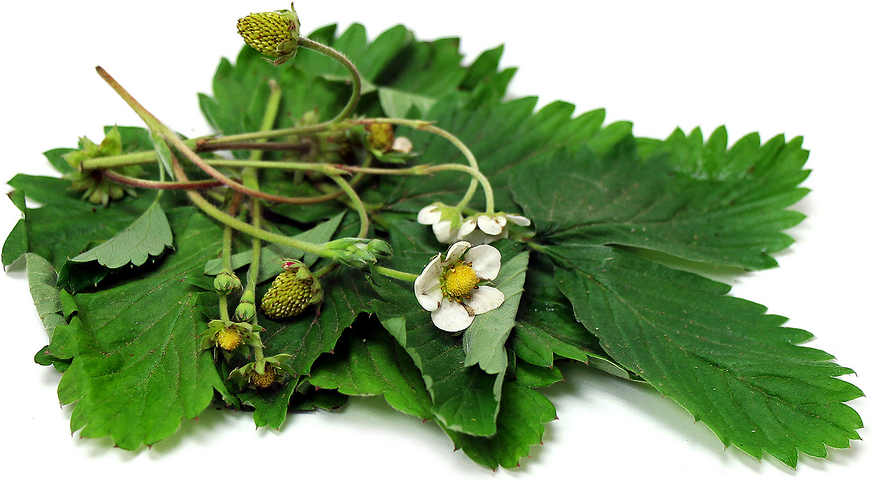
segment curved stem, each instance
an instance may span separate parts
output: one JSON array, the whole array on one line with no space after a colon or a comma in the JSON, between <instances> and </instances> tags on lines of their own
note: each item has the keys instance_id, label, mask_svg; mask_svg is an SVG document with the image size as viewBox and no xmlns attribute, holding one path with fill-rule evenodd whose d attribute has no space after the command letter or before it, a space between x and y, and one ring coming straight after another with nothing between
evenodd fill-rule
<instances>
[{"instance_id":1,"label":"curved stem","mask_svg":"<svg viewBox=\"0 0 872 480\"><path fill-rule=\"evenodd\" d=\"M467 160L470 167L478 171L479 169L477 161L471 150L458 138L449 132L437 127L433 126L431 122L426 122L414 120L383 118L377 118L375 119L368 119L354 120L353 123L367 124L378 123L388 123L406 126L438 135L446 139L459 149ZM477 177L472 179L465 195L456 206L456 208L463 209L472 199L476 191L478 183ZM486 213L494 214L492 203Z\"/></svg>"},{"instance_id":2,"label":"curved stem","mask_svg":"<svg viewBox=\"0 0 872 480\"><path fill-rule=\"evenodd\" d=\"M486 211L485 213L493 215L495 213L494 204L494 196L492 187L486 177L478 170L464 165L452 164L442 164L440 165L430 166L423 170L427 172L436 172L449 170L462 171L470 174L481 183L485 192L486 202ZM457 208L462 208L466 205L458 205Z\"/></svg>"},{"instance_id":3,"label":"curved stem","mask_svg":"<svg viewBox=\"0 0 872 480\"><path fill-rule=\"evenodd\" d=\"M369 221L366 208L359 196L346 180L338 176L329 176L346 193L357 211L360 218L360 229L358 237L363 238L367 238L369 230Z\"/></svg>"},{"instance_id":4,"label":"curved stem","mask_svg":"<svg viewBox=\"0 0 872 480\"><path fill-rule=\"evenodd\" d=\"M330 47L304 37L300 37L298 41L298 46L310 49L334 59L344 66L351 73L352 89L352 95L344 109L333 119L329 123L334 124L345 119L352 113L360 98L361 92L361 79L358 71L351 61L345 55Z\"/></svg>"}]
</instances>

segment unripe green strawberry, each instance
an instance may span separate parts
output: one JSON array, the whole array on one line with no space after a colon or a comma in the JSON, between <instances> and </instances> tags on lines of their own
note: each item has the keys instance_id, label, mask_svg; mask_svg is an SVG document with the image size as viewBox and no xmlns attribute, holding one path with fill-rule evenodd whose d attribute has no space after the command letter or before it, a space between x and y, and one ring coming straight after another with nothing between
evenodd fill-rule
<instances>
[{"instance_id":1,"label":"unripe green strawberry","mask_svg":"<svg viewBox=\"0 0 872 480\"><path fill-rule=\"evenodd\" d=\"M313 277L307 267L299 261L293 260L287 262L282 266L286 269L276 277L271 286L261 301L261 307L265 314L272 318L284 318L298 315L311 305L320 302L324 295L317 279Z\"/></svg>"}]
</instances>

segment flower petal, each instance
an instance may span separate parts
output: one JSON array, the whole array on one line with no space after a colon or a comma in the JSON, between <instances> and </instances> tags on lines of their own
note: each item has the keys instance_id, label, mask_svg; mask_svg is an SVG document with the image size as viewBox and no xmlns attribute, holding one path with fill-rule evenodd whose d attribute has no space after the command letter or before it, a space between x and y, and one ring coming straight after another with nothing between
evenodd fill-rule
<instances>
[{"instance_id":1,"label":"flower petal","mask_svg":"<svg viewBox=\"0 0 872 480\"><path fill-rule=\"evenodd\" d=\"M447 252L445 262L444 260L443 265L451 265L457 262L463 255L471 246L470 242L463 241L458 241L451 246Z\"/></svg>"},{"instance_id":2,"label":"flower petal","mask_svg":"<svg viewBox=\"0 0 872 480\"><path fill-rule=\"evenodd\" d=\"M477 223L475 216L464 220L459 228L458 235L460 237L464 237L468 235L476 229Z\"/></svg>"},{"instance_id":3,"label":"flower petal","mask_svg":"<svg viewBox=\"0 0 872 480\"><path fill-rule=\"evenodd\" d=\"M468 307L472 309L475 315L481 314L492 310L502 305L505 299L504 294L497 288L489 286L481 286L471 292L471 298L464 302Z\"/></svg>"},{"instance_id":4,"label":"flower petal","mask_svg":"<svg viewBox=\"0 0 872 480\"><path fill-rule=\"evenodd\" d=\"M452 229L452 221L440 221L433 224L432 229L438 241L441 243L451 244L457 242L457 230Z\"/></svg>"},{"instance_id":5,"label":"flower petal","mask_svg":"<svg viewBox=\"0 0 872 480\"><path fill-rule=\"evenodd\" d=\"M478 245L466 251L465 260L472 263L472 267L478 277L485 280L493 280L498 275L501 264L501 255L498 249L489 245Z\"/></svg>"},{"instance_id":6,"label":"flower petal","mask_svg":"<svg viewBox=\"0 0 872 480\"><path fill-rule=\"evenodd\" d=\"M417 218L417 222L426 225L430 225L434 224L439 221L440 221L441 217L440 204L432 204L425 207L418 212Z\"/></svg>"},{"instance_id":7,"label":"flower petal","mask_svg":"<svg viewBox=\"0 0 872 480\"><path fill-rule=\"evenodd\" d=\"M497 218L486 215L479 215L477 222L478 227L485 233L492 235L497 235L501 233L505 224L505 218L502 219L503 224L501 226L499 221Z\"/></svg>"},{"instance_id":8,"label":"flower petal","mask_svg":"<svg viewBox=\"0 0 872 480\"><path fill-rule=\"evenodd\" d=\"M520 226L528 226L532 223L528 218L520 215L506 214L506 218L513 223Z\"/></svg>"},{"instance_id":9,"label":"flower petal","mask_svg":"<svg viewBox=\"0 0 872 480\"><path fill-rule=\"evenodd\" d=\"M431 319L435 326L442 330L450 332L457 332L465 329L470 326L475 316L471 315L463 305L446 299L441 304L438 309L431 314Z\"/></svg>"},{"instance_id":10,"label":"flower petal","mask_svg":"<svg viewBox=\"0 0 872 480\"><path fill-rule=\"evenodd\" d=\"M416 298L423 308L428 311L434 311L438 308L443 296L440 281L443 271L443 267L440 259L440 255L436 255L430 262L421 274L416 279L414 283L414 290Z\"/></svg>"}]
</instances>

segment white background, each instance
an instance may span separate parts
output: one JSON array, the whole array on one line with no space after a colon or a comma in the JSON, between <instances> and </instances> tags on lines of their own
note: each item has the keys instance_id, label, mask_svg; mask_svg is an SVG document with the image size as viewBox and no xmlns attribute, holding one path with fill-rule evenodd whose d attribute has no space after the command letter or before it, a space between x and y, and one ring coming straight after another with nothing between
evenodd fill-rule
<instances>
[{"instance_id":1,"label":"white background","mask_svg":"<svg viewBox=\"0 0 872 480\"><path fill-rule=\"evenodd\" d=\"M334 21L343 29L355 20L367 25L370 37L400 22L411 27L421 40L460 35L467 62L498 43L506 46L502 67L520 66L510 89L513 96L539 95L540 106L557 99L577 104L578 112L607 107L608 121L633 120L637 136L665 137L676 125L688 130L700 124L706 134L726 123L733 141L754 130L767 139L774 135L804 136L813 173L805 184L814 191L795 207L809 218L789 232L798 242L777 256L781 268L726 278L735 295L766 304L771 312L790 317L789 326L810 330L818 336L810 345L837 355L839 362L859 372L847 380L871 392L868 234L870 162L870 13L868 2L691 2L565 1L501 2L449 1L430 2L297 0L304 33ZM725 450L716 436L677 405L653 391L578 367L566 369L567 381L544 391L556 405L560 419L547 426L544 446L536 447L518 470L490 472L458 453L438 427L392 411L380 398L354 399L340 412L293 415L281 431L254 428L250 413L208 410L197 421L184 421L179 433L151 448L130 452L114 449L108 439L83 439L69 433L70 407L60 408L55 394L59 374L31 360L47 341L30 299L20 262L0 276L4 326L0 354L4 374L0 408L3 470L28 472L27 477L156 479L167 476L334 477L377 474L385 478L620 478L667 475L673 479L772 478L870 479L872 456L865 442L854 442L849 450L831 450L831 461L802 457L797 472L766 456L760 463L732 447ZM104 124L141 125L139 120L93 71L100 64L165 123L188 136L210 133L198 110L196 92L210 92L212 75L221 55L234 59L243 42L235 33L235 20L251 12L288 7L278 1L152 2L6 2L0 39L5 51L0 96L2 154L0 177L4 182L17 173L55 175L41 152L58 147L72 147L81 134L99 142ZM20 215L10 202L0 202L0 234L6 235ZM871 403L863 397L850 404L872 423Z\"/></svg>"}]
</instances>

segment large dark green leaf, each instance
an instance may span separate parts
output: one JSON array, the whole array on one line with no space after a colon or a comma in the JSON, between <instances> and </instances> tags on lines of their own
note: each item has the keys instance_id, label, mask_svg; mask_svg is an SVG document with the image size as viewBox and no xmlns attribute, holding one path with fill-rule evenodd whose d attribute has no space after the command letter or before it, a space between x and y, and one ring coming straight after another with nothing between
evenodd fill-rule
<instances>
[{"instance_id":1,"label":"large dark green leaf","mask_svg":"<svg viewBox=\"0 0 872 480\"><path fill-rule=\"evenodd\" d=\"M110 436L117 447L135 449L142 445L150 445L174 433L183 418L194 418L211 403L215 389L225 391L209 352L200 350L199 336L205 329L205 322L196 306L198 291L186 279L202 275L203 266L220 244L220 230L206 218L189 210L170 215L172 228L180 234L177 250L149 272L118 285L92 294L80 294L75 297L79 310L68 328L74 329L76 349L71 366L61 379L59 395L62 404L75 403L70 427L85 437Z\"/></svg>"},{"instance_id":2,"label":"large dark green leaf","mask_svg":"<svg viewBox=\"0 0 872 480\"><path fill-rule=\"evenodd\" d=\"M617 244L652 249L695 261L757 269L776 266L771 254L788 247L793 240L781 231L799 223L804 215L784 209L795 203L808 192L796 186L808 175L802 168L808 153L801 148L801 138L785 144L783 137L777 137L761 147L757 135L749 135L725 151L726 136L717 133L703 146L699 134L686 139L677 132L645 159L639 157L632 142L627 141L604 156L584 149L576 154L567 152L529 163L521 168L510 183L515 199L534 222L539 235L553 243Z\"/></svg>"},{"instance_id":3,"label":"large dark green leaf","mask_svg":"<svg viewBox=\"0 0 872 480\"><path fill-rule=\"evenodd\" d=\"M789 466L796 466L798 452L825 458L827 445L845 449L863 424L855 411L843 403L863 395L858 388L836 377L854 372L833 362L831 354L798 345L813 338L807 331L783 327L786 318L766 314L763 306L727 295L729 286L657 264L610 247L565 245L546 248L559 266L555 273L558 286L571 301L578 320L597 336L606 352L623 366L645 379L662 393L673 398L717 434L726 446L732 444L759 459L764 450Z\"/></svg>"}]
</instances>

